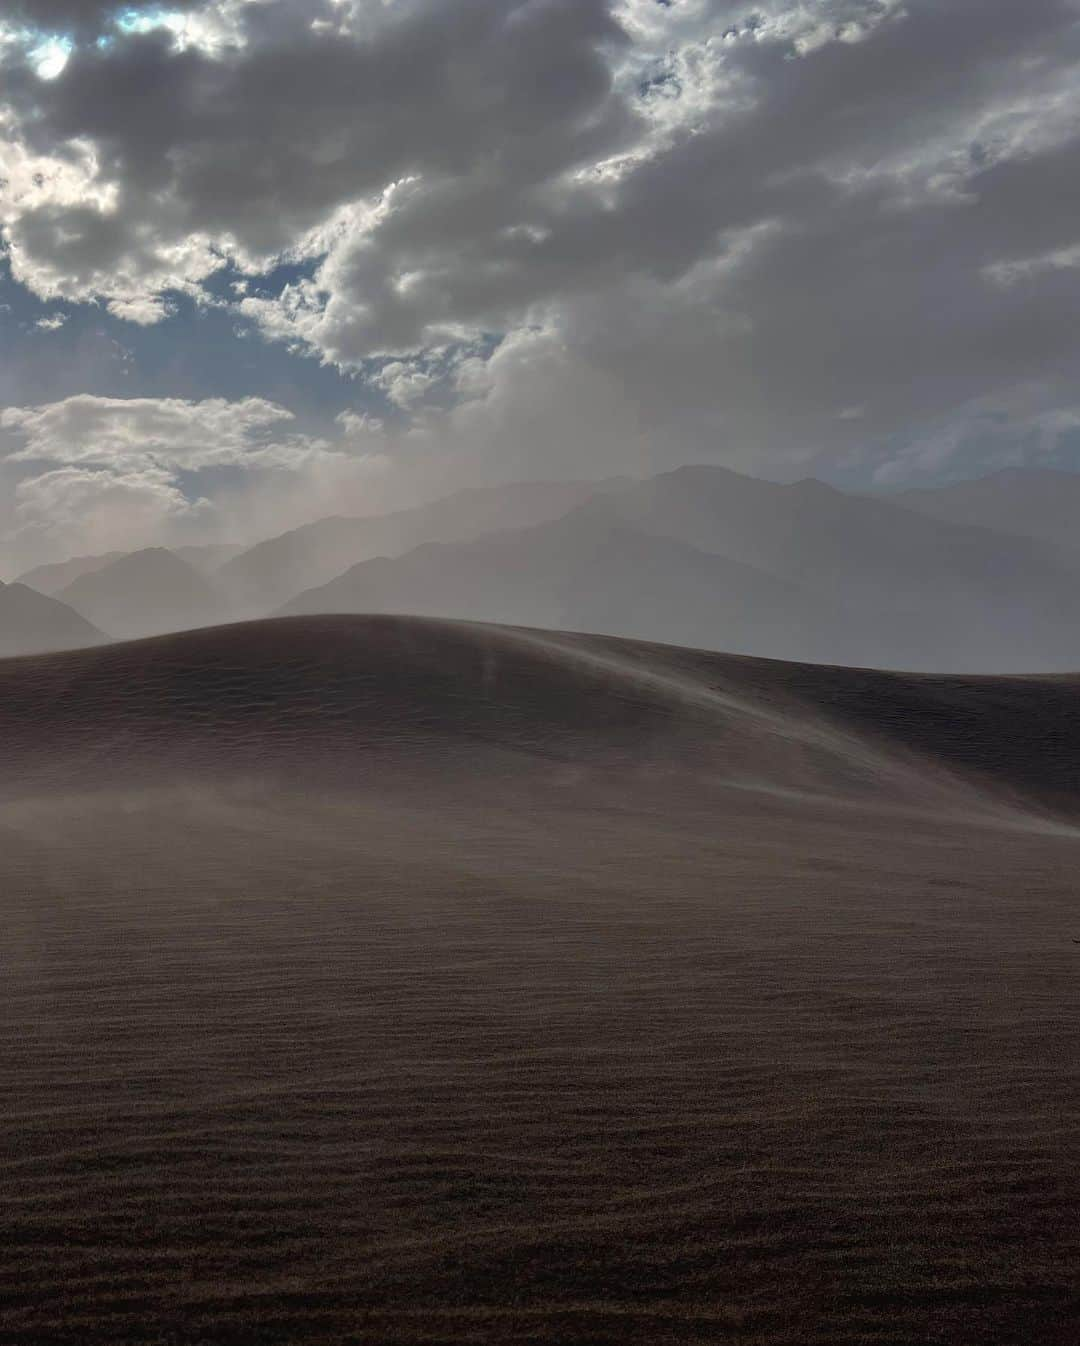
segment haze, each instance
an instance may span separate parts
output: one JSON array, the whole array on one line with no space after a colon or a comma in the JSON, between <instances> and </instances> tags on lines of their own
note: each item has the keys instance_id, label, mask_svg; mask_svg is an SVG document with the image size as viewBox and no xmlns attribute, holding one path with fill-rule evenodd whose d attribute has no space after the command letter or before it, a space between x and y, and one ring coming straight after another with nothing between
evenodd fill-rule
<instances>
[{"instance_id":1,"label":"haze","mask_svg":"<svg viewBox=\"0 0 1080 1346\"><path fill-rule=\"evenodd\" d=\"M922 1346L1074 1346L1080 1338L1080 919L1075 876L1080 858L1080 0L164 0L0 0L0 1346Z\"/></svg>"}]
</instances>

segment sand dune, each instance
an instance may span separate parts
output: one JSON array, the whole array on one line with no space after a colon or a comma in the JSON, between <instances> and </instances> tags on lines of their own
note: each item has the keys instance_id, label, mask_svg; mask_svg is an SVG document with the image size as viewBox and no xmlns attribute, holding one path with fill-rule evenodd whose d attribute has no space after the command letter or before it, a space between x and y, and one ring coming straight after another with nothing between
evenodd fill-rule
<instances>
[{"instance_id":1,"label":"sand dune","mask_svg":"<svg viewBox=\"0 0 1080 1346\"><path fill-rule=\"evenodd\" d=\"M922 799L931 788L967 798L1015 798L1019 807L1071 811L1080 789L1074 766L1080 749L1080 676L965 678L802 665L609 638L429 619L377 616L289 618L210 629L36 660L0 663L0 725L9 758L0 788L30 790L39 772L62 768L71 786L82 788L81 761L92 789L144 779L229 778L262 770L346 783L369 781L372 761L388 758L436 770L466 755L540 764L652 765L660 760L693 780L807 790L824 797Z\"/></svg>"},{"instance_id":2,"label":"sand dune","mask_svg":"<svg viewBox=\"0 0 1080 1346\"><path fill-rule=\"evenodd\" d=\"M839 1343L1073 1343L1078 1331L1080 1079L1077 916L1079 680L922 677L784 664L601 638L388 617L257 623L0 664L0 887L5 937L0 996L0 1343Z\"/></svg>"}]
</instances>

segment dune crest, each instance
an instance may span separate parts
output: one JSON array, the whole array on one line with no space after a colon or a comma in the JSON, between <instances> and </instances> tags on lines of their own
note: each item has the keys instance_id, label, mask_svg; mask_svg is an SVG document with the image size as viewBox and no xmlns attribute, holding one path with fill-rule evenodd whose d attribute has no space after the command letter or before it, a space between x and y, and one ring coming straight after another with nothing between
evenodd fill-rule
<instances>
[{"instance_id":1,"label":"dune crest","mask_svg":"<svg viewBox=\"0 0 1080 1346\"><path fill-rule=\"evenodd\" d=\"M409 617L286 618L197 631L0 666L0 731L8 748L0 785L6 792L31 792L37 779L62 776L72 788L259 774L360 785L398 770L438 773L449 762L468 765L478 783L488 771L628 770L636 788L646 789L650 771L724 787L801 791L813 796L967 809L1008 798L1020 806L1071 814L1079 798L1071 763L1080 744L1076 679L930 676L786 663L618 639Z\"/></svg>"}]
</instances>

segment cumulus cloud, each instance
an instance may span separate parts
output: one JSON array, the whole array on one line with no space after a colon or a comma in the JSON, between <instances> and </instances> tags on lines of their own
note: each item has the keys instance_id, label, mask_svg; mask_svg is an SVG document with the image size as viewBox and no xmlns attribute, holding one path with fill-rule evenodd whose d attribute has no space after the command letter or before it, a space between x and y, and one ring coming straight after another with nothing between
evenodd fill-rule
<instances>
[{"instance_id":1,"label":"cumulus cloud","mask_svg":"<svg viewBox=\"0 0 1080 1346\"><path fill-rule=\"evenodd\" d=\"M541 0L194 0L117 17L108 4L23 0L2 44L0 228L14 277L42 300L103 304L113 316L148 327L168 319L180 294L230 310L251 334L337 368L397 419L373 455L393 454L399 470L533 476L658 467L689 458L713 458L764 472L842 469L889 476L963 470L999 455L978 428L992 415L1022 444L1071 402L1080 284L1080 10L1074 0ZM331 448L275 440L296 473L354 454L345 429ZM32 45L44 33L67 35L72 45L61 74L42 79ZM252 471L266 462L249 442L241 462ZM98 420L87 444L115 435ZM211 417L205 440L229 430ZM20 422L27 447L41 431Z\"/></svg>"},{"instance_id":2,"label":"cumulus cloud","mask_svg":"<svg viewBox=\"0 0 1080 1346\"><path fill-rule=\"evenodd\" d=\"M0 427L14 438L17 446L8 454L9 461L91 462L122 470L136 463L185 470L258 462L292 466L314 448L303 438L277 440L274 435L293 418L290 411L257 398L231 404L220 398L195 403L176 399L117 399L83 395L54 404L24 408L10 407L0 413Z\"/></svg>"}]
</instances>

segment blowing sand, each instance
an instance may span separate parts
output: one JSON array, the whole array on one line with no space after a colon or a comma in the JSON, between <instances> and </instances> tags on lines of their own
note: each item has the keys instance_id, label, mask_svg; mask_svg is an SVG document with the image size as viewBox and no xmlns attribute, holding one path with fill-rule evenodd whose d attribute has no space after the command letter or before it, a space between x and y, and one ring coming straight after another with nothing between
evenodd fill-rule
<instances>
[{"instance_id":1,"label":"blowing sand","mask_svg":"<svg viewBox=\"0 0 1080 1346\"><path fill-rule=\"evenodd\" d=\"M314 618L255 624L0 664L0 1343L199 1343L852 1343L1073 1346L1080 1333L1080 920L1080 681L918 677L769 663L637 644L406 619Z\"/></svg>"}]
</instances>

